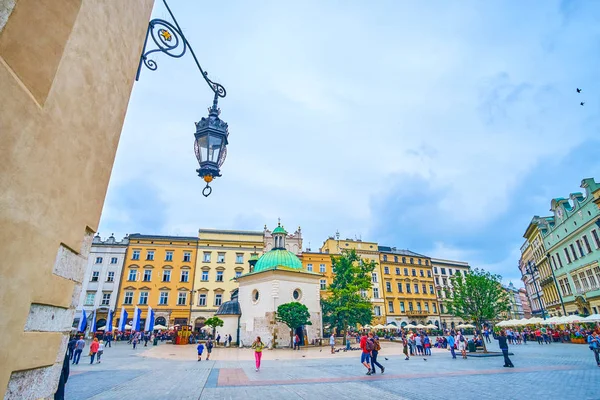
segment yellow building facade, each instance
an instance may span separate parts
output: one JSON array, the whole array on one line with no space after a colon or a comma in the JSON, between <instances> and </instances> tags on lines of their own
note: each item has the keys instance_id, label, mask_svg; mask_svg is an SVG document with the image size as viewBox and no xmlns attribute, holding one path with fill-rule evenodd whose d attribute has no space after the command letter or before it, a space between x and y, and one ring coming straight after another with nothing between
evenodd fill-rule
<instances>
[{"instance_id":1,"label":"yellow building facade","mask_svg":"<svg viewBox=\"0 0 600 400\"><path fill-rule=\"evenodd\" d=\"M199 229L198 246L196 261L197 268L193 288L194 300L191 311L191 319L194 330L198 331L204 325L204 321L214 315L222 303L229 301L233 291L239 287L235 278L249 272L249 261L252 255L262 255L264 247L264 236L262 231L248 231Z\"/></svg>"},{"instance_id":2,"label":"yellow building facade","mask_svg":"<svg viewBox=\"0 0 600 400\"><path fill-rule=\"evenodd\" d=\"M386 323L394 323L400 327L411 323L415 325L420 323L424 325L433 324L440 326L440 310L436 294L431 262L429 257L406 250L399 250L395 248L384 246L379 246L381 277L383 284L386 313Z\"/></svg>"},{"instance_id":3,"label":"yellow building facade","mask_svg":"<svg viewBox=\"0 0 600 400\"><path fill-rule=\"evenodd\" d=\"M119 317L122 306L127 312L130 320L133 315L134 308L138 307L141 311L142 321L147 317L149 305L155 312L155 324L169 326L177 324L182 325L190 325L190 302L196 268L198 239L195 237L131 234L122 273L119 294L116 305L117 311L115 317Z\"/></svg>"},{"instance_id":4,"label":"yellow building facade","mask_svg":"<svg viewBox=\"0 0 600 400\"><path fill-rule=\"evenodd\" d=\"M299 257L301 259L303 266L307 271L319 273L323 275L320 281L321 298L325 298L328 294L328 287L333 281L334 276L332 264L331 255L326 253L308 252L303 252Z\"/></svg>"},{"instance_id":5,"label":"yellow building facade","mask_svg":"<svg viewBox=\"0 0 600 400\"><path fill-rule=\"evenodd\" d=\"M329 237L323 244L321 248L321 253L332 255L337 255L341 254L343 250L349 250L354 249L360 257L362 259L373 261L377 264L372 274L372 285L371 289L363 294L366 297L370 298L373 306L373 316L372 324L385 324L386 320L386 311L385 302L383 296L382 275L379 256L378 244L375 242L365 242L361 240L343 239Z\"/></svg>"}]
</instances>

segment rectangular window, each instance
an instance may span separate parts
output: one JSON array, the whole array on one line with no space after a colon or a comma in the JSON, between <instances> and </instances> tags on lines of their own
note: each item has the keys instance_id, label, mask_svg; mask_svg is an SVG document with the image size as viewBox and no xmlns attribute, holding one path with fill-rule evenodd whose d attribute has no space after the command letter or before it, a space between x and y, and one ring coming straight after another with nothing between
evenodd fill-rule
<instances>
[{"instance_id":1,"label":"rectangular window","mask_svg":"<svg viewBox=\"0 0 600 400\"><path fill-rule=\"evenodd\" d=\"M133 292L131 291L126 291L125 294L123 303L127 305L131 305L133 302Z\"/></svg>"},{"instance_id":2,"label":"rectangular window","mask_svg":"<svg viewBox=\"0 0 600 400\"><path fill-rule=\"evenodd\" d=\"M385 274L389 274L389 267L387 266L384 267L384 272Z\"/></svg>"},{"instance_id":3,"label":"rectangular window","mask_svg":"<svg viewBox=\"0 0 600 400\"><path fill-rule=\"evenodd\" d=\"M184 252L183 257L183 262L190 262L191 260L191 252Z\"/></svg>"},{"instance_id":4,"label":"rectangular window","mask_svg":"<svg viewBox=\"0 0 600 400\"><path fill-rule=\"evenodd\" d=\"M86 306L90 306L94 305L94 302L96 293L94 292L88 292L86 293L85 304Z\"/></svg>"},{"instance_id":5,"label":"rectangular window","mask_svg":"<svg viewBox=\"0 0 600 400\"><path fill-rule=\"evenodd\" d=\"M209 272L207 271L202 271L201 280L206 282L207 281L209 280Z\"/></svg>"},{"instance_id":6,"label":"rectangular window","mask_svg":"<svg viewBox=\"0 0 600 400\"><path fill-rule=\"evenodd\" d=\"M99 276L100 272L98 271L94 271L92 272L91 281L93 282L97 282L99 280Z\"/></svg>"},{"instance_id":7,"label":"rectangular window","mask_svg":"<svg viewBox=\"0 0 600 400\"><path fill-rule=\"evenodd\" d=\"M166 261L172 261L173 259L173 251L166 251L165 260Z\"/></svg>"},{"instance_id":8,"label":"rectangular window","mask_svg":"<svg viewBox=\"0 0 600 400\"><path fill-rule=\"evenodd\" d=\"M599 249L600 247L600 239L596 230L595 229L591 231L592 235L593 236L596 248Z\"/></svg>"},{"instance_id":9,"label":"rectangular window","mask_svg":"<svg viewBox=\"0 0 600 400\"><path fill-rule=\"evenodd\" d=\"M437 314L437 310L436 303L432 303L433 307L433 312Z\"/></svg>"},{"instance_id":10,"label":"rectangular window","mask_svg":"<svg viewBox=\"0 0 600 400\"><path fill-rule=\"evenodd\" d=\"M391 293L392 291L391 286L391 282L386 282L386 291Z\"/></svg>"},{"instance_id":11,"label":"rectangular window","mask_svg":"<svg viewBox=\"0 0 600 400\"><path fill-rule=\"evenodd\" d=\"M406 293L411 293L411 288L410 283L406 283L405 285L406 289Z\"/></svg>"},{"instance_id":12,"label":"rectangular window","mask_svg":"<svg viewBox=\"0 0 600 400\"><path fill-rule=\"evenodd\" d=\"M404 302L400 302L400 310L401 312L405 312L405 306Z\"/></svg>"},{"instance_id":13,"label":"rectangular window","mask_svg":"<svg viewBox=\"0 0 600 400\"><path fill-rule=\"evenodd\" d=\"M400 268L395 268L395 271L396 275L400 275Z\"/></svg>"},{"instance_id":14,"label":"rectangular window","mask_svg":"<svg viewBox=\"0 0 600 400\"><path fill-rule=\"evenodd\" d=\"M575 261L578 260L578 257L573 244L570 244L569 246L571 250L573 257L573 258Z\"/></svg>"},{"instance_id":15,"label":"rectangular window","mask_svg":"<svg viewBox=\"0 0 600 400\"><path fill-rule=\"evenodd\" d=\"M411 273L412 271L412 276L417 276L416 271L416 269L412 269Z\"/></svg>"},{"instance_id":16,"label":"rectangular window","mask_svg":"<svg viewBox=\"0 0 600 400\"><path fill-rule=\"evenodd\" d=\"M421 278L422 277L424 277L424 270L419 270Z\"/></svg>"},{"instance_id":17,"label":"rectangular window","mask_svg":"<svg viewBox=\"0 0 600 400\"><path fill-rule=\"evenodd\" d=\"M101 305L106 306L110 305L110 301L111 293L103 293L102 302L101 300Z\"/></svg>"},{"instance_id":18,"label":"rectangular window","mask_svg":"<svg viewBox=\"0 0 600 400\"><path fill-rule=\"evenodd\" d=\"M584 272L580 272L579 275L584 291L588 291L589 289L589 284L586 276Z\"/></svg>"},{"instance_id":19,"label":"rectangular window","mask_svg":"<svg viewBox=\"0 0 600 400\"><path fill-rule=\"evenodd\" d=\"M589 268L586 272L589 283L591 288L597 288L598 286L592 270L590 269Z\"/></svg>"},{"instance_id":20,"label":"rectangular window","mask_svg":"<svg viewBox=\"0 0 600 400\"><path fill-rule=\"evenodd\" d=\"M222 303L222 294L216 294L215 297L215 306L220 306Z\"/></svg>"},{"instance_id":21,"label":"rectangular window","mask_svg":"<svg viewBox=\"0 0 600 400\"><path fill-rule=\"evenodd\" d=\"M159 303L159 305L168 305L168 292L160 292Z\"/></svg>"},{"instance_id":22,"label":"rectangular window","mask_svg":"<svg viewBox=\"0 0 600 400\"><path fill-rule=\"evenodd\" d=\"M570 255L567 249L568 248L565 248L563 249L566 256L567 262L568 263L570 264L572 262L571 259Z\"/></svg>"},{"instance_id":23,"label":"rectangular window","mask_svg":"<svg viewBox=\"0 0 600 400\"><path fill-rule=\"evenodd\" d=\"M148 250L147 253L146 260L149 261L153 261L154 259L154 251L152 250Z\"/></svg>"},{"instance_id":24,"label":"rectangular window","mask_svg":"<svg viewBox=\"0 0 600 400\"><path fill-rule=\"evenodd\" d=\"M423 294L427 293L427 288L426 284L422 284L422 293L425 293Z\"/></svg>"},{"instance_id":25,"label":"rectangular window","mask_svg":"<svg viewBox=\"0 0 600 400\"><path fill-rule=\"evenodd\" d=\"M430 278L432 277L431 271L429 269L427 272L427 277Z\"/></svg>"},{"instance_id":26,"label":"rectangular window","mask_svg":"<svg viewBox=\"0 0 600 400\"><path fill-rule=\"evenodd\" d=\"M324 264L320 264L320 273L325 273L326 271L326 265Z\"/></svg>"},{"instance_id":27,"label":"rectangular window","mask_svg":"<svg viewBox=\"0 0 600 400\"><path fill-rule=\"evenodd\" d=\"M183 282L188 282L189 278L189 271L185 270L182 270L181 273L181 277L180 281Z\"/></svg>"},{"instance_id":28,"label":"rectangular window","mask_svg":"<svg viewBox=\"0 0 600 400\"><path fill-rule=\"evenodd\" d=\"M169 270L164 270L163 273L162 281L165 282L170 282L171 278L171 271Z\"/></svg>"},{"instance_id":29,"label":"rectangular window","mask_svg":"<svg viewBox=\"0 0 600 400\"><path fill-rule=\"evenodd\" d=\"M451 269L448 270L450 276L454 275L453 274L453 270Z\"/></svg>"},{"instance_id":30,"label":"rectangular window","mask_svg":"<svg viewBox=\"0 0 600 400\"><path fill-rule=\"evenodd\" d=\"M219 282L223 282L223 271L217 271L216 276L216 281Z\"/></svg>"},{"instance_id":31,"label":"rectangular window","mask_svg":"<svg viewBox=\"0 0 600 400\"><path fill-rule=\"evenodd\" d=\"M573 280L576 292L578 293L582 292L582 289L581 284L577 275L575 275L574 277L573 275Z\"/></svg>"},{"instance_id":32,"label":"rectangular window","mask_svg":"<svg viewBox=\"0 0 600 400\"><path fill-rule=\"evenodd\" d=\"M309 272L313 272L313 265L311 264L307 264L307 269Z\"/></svg>"},{"instance_id":33,"label":"rectangular window","mask_svg":"<svg viewBox=\"0 0 600 400\"><path fill-rule=\"evenodd\" d=\"M207 295L205 294L199 294L198 305L201 306L206 306L207 302Z\"/></svg>"},{"instance_id":34,"label":"rectangular window","mask_svg":"<svg viewBox=\"0 0 600 400\"><path fill-rule=\"evenodd\" d=\"M430 294L434 294L435 292L434 293L434 289L433 285L429 285L429 290Z\"/></svg>"},{"instance_id":35,"label":"rectangular window","mask_svg":"<svg viewBox=\"0 0 600 400\"><path fill-rule=\"evenodd\" d=\"M425 302L424 304L424 308L426 312L429 312L429 303Z\"/></svg>"},{"instance_id":36,"label":"rectangular window","mask_svg":"<svg viewBox=\"0 0 600 400\"><path fill-rule=\"evenodd\" d=\"M441 268L441 274L445 275L446 273L446 272L445 268Z\"/></svg>"},{"instance_id":37,"label":"rectangular window","mask_svg":"<svg viewBox=\"0 0 600 400\"><path fill-rule=\"evenodd\" d=\"M417 294L419 293L419 288L418 284L414 284L414 293Z\"/></svg>"},{"instance_id":38,"label":"rectangular window","mask_svg":"<svg viewBox=\"0 0 600 400\"><path fill-rule=\"evenodd\" d=\"M117 264L118 262L118 258L116 257L112 257L111 260L111 264Z\"/></svg>"},{"instance_id":39,"label":"rectangular window","mask_svg":"<svg viewBox=\"0 0 600 400\"><path fill-rule=\"evenodd\" d=\"M443 313L444 313L444 308L443 304L440 304L440 312Z\"/></svg>"},{"instance_id":40,"label":"rectangular window","mask_svg":"<svg viewBox=\"0 0 600 400\"><path fill-rule=\"evenodd\" d=\"M139 300L139 304L142 305L146 305L148 301L148 292L144 291L142 292L140 292Z\"/></svg>"},{"instance_id":41,"label":"rectangular window","mask_svg":"<svg viewBox=\"0 0 600 400\"><path fill-rule=\"evenodd\" d=\"M145 271L144 269L143 281L147 282L151 281L152 270L146 269Z\"/></svg>"},{"instance_id":42,"label":"rectangular window","mask_svg":"<svg viewBox=\"0 0 600 400\"><path fill-rule=\"evenodd\" d=\"M404 275L407 276L409 275L408 270L408 268L404 268Z\"/></svg>"},{"instance_id":43,"label":"rectangular window","mask_svg":"<svg viewBox=\"0 0 600 400\"><path fill-rule=\"evenodd\" d=\"M374 309L374 315L377 316L381 316L381 311L380 306L375 306Z\"/></svg>"},{"instance_id":44,"label":"rectangular window","mask_svg":"<svg viewBox=\"0 0 600 400\"><path fill-rule=\"evenodd\" d=\"M409 311L413 311L414 310L413 305L413 303L412 302L408 302L409 310Z\"/></svg>"},{"instance_id":45,"label":"rectangular window","mask_svg":"<svg viewBox=\"0 0 600 400\"><path fill-rule=\"evenodd\" d=\"M439 285L439 277L435 277L435 281L436 285Z\"/></svg>"},{"instance_id":46,"label":"rectangular window","mask_svg":"<svg viewBox=\"0 0 600 400\"><path fill-rule=\"evenodd\" d=\"M244 260L243 259L243 253L236 253L236 263L239 264L243 264Z\"/></svg>"},{"instance_id":47,"label":"rectangular window","mask_svg":"<svg viewBox=\"0 0 600 400\"><path fill-rule=\"evenodd\" d=\"M326 290L326 281L325 279L321 279L320 282L320 290Z\"/></svg>"},{"instance_id":48,"label":"rectangular window","mask_svg":"<svg viewBox=\"0 0 600 400\"><path fill-rule=\"evenodd\" d=\"M140 250L133 250L132 256L132 260L139 260L140 258Z\"/></svg>"},{"instance_id":49,"label":"rectangular window","mask_svg":"<svg viewBox=\"0 0 600 400\"><path fill-rule=\"evenodd\" d=\"M114 282L114 277L115 273L114 271L110 271L107 273L107 277L106 281L109 282Z\"/></svg>"},{"instance_id":50,"label":"rectangular window","mask_svg":"<svg viewBox=\"0 0 600 400\"><path fill-rule=\"evenodd\" d=\"M379 292L378 288L373 288L373 298L378 299L379 297Z\"/></svg>"},{"instance_id":51,"label":"rectangular window","mask_svg":"<svg viewBox=\"0 0 600 400\"><path fill-rule=\"evenodd\" d=\"M557 258L561 269L563 266L562 260L559 253L557 251L556 256Z\"/></svg>"},{"instance_id":52,"label":"rectangular window","mask_svg":"<svg viewBox=\"0 0 600 400\"><path fill-rule=\"evenodd\" d=\"M103 258L101 257L96 257L95 263L97 264L101 264L103 260Z\"/></svg>"},{"instance_id":53,"label":"rectangular window","mask_svg":"<svg viewBox=\"0 0 600 400\"><path fill-rule=\"evenodd\" d=\"M367 291L364 289L360 289L360 294L362 298L366 298L367 296Z\"/></svg>"},{"instance_id":54,"label":"rectangular window","mask_svg":"<svg viewBox=\"0 0 600 400\"><path fill-rule=\"evenodd\" d=\"M217 263L225 263L225 253L218 253L217 259Z\"/></svg>"},{"instance_id":55,"label":"rectangular window","mask_svg":"<svg viewBox=\"0 0 600 400\"><path fill-rule=\"evenodd\" d=\"M402 283L397 283L398 292L402 293L403 292L403 288Z\"/></svg>"},{"instance_id":56,"label":"rectangular window","mask_svg":"<svg viewBox=\"0 0 600 400\"><path fill-rule=\"evenodd\" d=\"M579 251L581 257L584 257L585 255L584 251L583 250L582 245L580 240L576 240L576 244Z\"/></svg>"},{"instance_id":57,"label":"rectangular window","mask_svg":"<svg viewBox=\"0 0 600 400\"><path fill-rule=\"evenodd\" d=\"M554 271L555 270L559 267L558 266L556 263L556 260L554 256L552 254L551 258Z\"/></svg>"},{"instance_id":58,"label":"rectangular window","mask_svg":"<svg viewBox=\"0 0 600 400\"><path fill-rule=\"evenodd\" d=\"M445 277L442 278L443 286L447 286L447 278Z\"/></svg>"},{"instance_id":59,"label":"rectangular window","mask_svg":"<svg viewBox=\"0 0 600 400\"><path fill-rule=\"evenodd\" d=\"M394 313L394 306L393 301L389 301L388 303L388 307L389 313Z\"/></svg>"},{"instance_id":60,"label":"rectangular window","mask_svg":"<svg viewBox=\"0 0 600 400\"><path fill-rule=\"evenodd\" d=\"M235 277L238 278L242 275L242 271L238 270L239 271L235 271Z\"/></svg>"},{"instance_id":61,"label":"rectangular window","mask_svg":"<svg viewBox=\"0 0 600 400\"><path fill-rule=\"evenodd\" d=\"M586 235L585 234L582 238L588 254L592 252L591 246L588 239Z\"/></svg>"},{"instance_id":62,"label":"rectangular window","mask_svg":"<svg viewBox=\"0 0 600 400\"><path fill-rule=\"evenodd\" d=\"M434 269L434 273L437 274L438 274L438 270L437 267L432 268Z\"/></svg>"},{"instance_id":63,"label":"rectangular window","mask_svg":"<svg viewBox=\"0 0 600 400\"><path fill-rule=\"evenodd\" d=\"M179 292L178 294L178 298L177 305L186 305L187 301L187 292Z\"/></svg>"},{"instance_id":64,"label":"rectangular window","mask_svg":"<svg viewBox=\"0 0 600 400\"><path fill-rule=\"evenodd\" d=\"M377 278L377 274L376 273L372 273L372 281L373 283L377 283L378 282Z\"/></svg>"},{"instance_id":65,"label":"rectangular window","mask_svg":"<svg viewBox=\"0 0 600 400\"><path fill-rule=\"evenodd\" d=\"M417 311L421 311L422 310L421 307L421 303L419 302L416 303L417 307Z\"/></svg>"},{"instance_id":66,"label":"rectangular window","mask_svg":"<svg viewBox=\"0 0 600 400\"><path fill-rule=\"evenodd\" d=\"M203 262L211 262L211 253L209 252L204 252L203 255Z\"/></svg>"}]
</instances>

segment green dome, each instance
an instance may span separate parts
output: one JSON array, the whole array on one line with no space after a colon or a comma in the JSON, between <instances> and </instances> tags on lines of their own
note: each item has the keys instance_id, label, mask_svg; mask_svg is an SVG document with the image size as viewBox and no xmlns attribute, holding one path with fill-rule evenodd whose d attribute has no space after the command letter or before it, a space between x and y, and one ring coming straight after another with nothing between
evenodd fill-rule
<instances>
[{"instance_id":1,"label":"green dome","mask_svg":"<svg viewBox=\"0 0 600 400\"><path fill-rule=\"evenodd\" d=\"M281 249L275 249L266 253L260 257L253 270L253 272L258 272L276 269L281 267L289 269L302 270L303 268L301 261L295 254L287 250Z\"/></svg>"},{"instance_id":2,"label":"green dome","mask_svg":"<svg viewBox=\"0 0 600 400\"><path fill-rule=\"evenodd\" d=\"M279 233L283 234L287 234L287 233L284 228L279 225L279 226L274 229L272 233L273 234L279 234Z\"/></svg>"}]
</instances>

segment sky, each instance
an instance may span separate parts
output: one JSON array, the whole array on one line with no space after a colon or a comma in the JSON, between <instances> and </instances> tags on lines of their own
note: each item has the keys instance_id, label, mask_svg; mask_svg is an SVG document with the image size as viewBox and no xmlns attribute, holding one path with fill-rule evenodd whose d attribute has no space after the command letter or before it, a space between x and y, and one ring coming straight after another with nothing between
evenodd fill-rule
<instances>
[{"instance_id":1,"label":"sky","mask_svg":"<svg viewBox=\"0 0 600 400\"><path fill-rule=\"evenodd\" d=\"M359 238L440 258L459 260L503 276L503 282L522 286L517 266L525 230L533 215L549 215L550 199L579 191L582 178L600 177L599 143L600 3L571 1L301 1L248 1L208 2L171 0L169 4L208 77L226 86L227 96L220 100L221 118L229 124L228 156L208 198L201 195L204 184L195 171L198 167L193 150L195 122L206 116L213 96L188 53L178 60L156 53L157 71L142 70L140 80L134 84L99 227L102 236L131 234L196 235L199 228L262 230L265 224L273 230L279 217L289 232L301 225L305 246L316 250L338 230L342 238ZM170 19L162 1L156 0L152 18Z\"/></svg>"}]
</instances>

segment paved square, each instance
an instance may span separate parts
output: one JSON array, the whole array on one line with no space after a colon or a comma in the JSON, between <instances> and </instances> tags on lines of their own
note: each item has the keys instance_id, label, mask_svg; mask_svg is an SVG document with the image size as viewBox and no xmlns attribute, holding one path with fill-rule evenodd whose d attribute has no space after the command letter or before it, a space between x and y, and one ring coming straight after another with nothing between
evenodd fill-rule
<instances>
[{"instance_id":1,"label":"paved square","mask_svg":"<svg viewBox=\"0 0 600 400\"><path fill-rule=\"evenodd\" d=\"M89 365L89 357L82 358L80 365L72 366L67 388L67 399L178 399L335 399L340 398L363 399L410 399L427 400L455 398L464 399L507 399L526 398L600 399L598 384L600 369L595 364L592 353L586 345L556 344L541 346L535 343L511 347L514 369L503 368L503 357L459 359L452 360L448 351L433 349L433 354L425 360L421 356L405 361L399 344L385 342L378 360L387 368L384 375L365 376L366 369L359 364L359 351L330 354L328 347L304 349L300 351L282 350L265 350L260 373L255 371L252 351L248 349L215 348L210 361L196 361L195 346L178 346L167 344L134 350L123 342L106 350L101 364ZM493 342L490 348L497 351L497 343Z\"/></svg>"}]
</instances>

